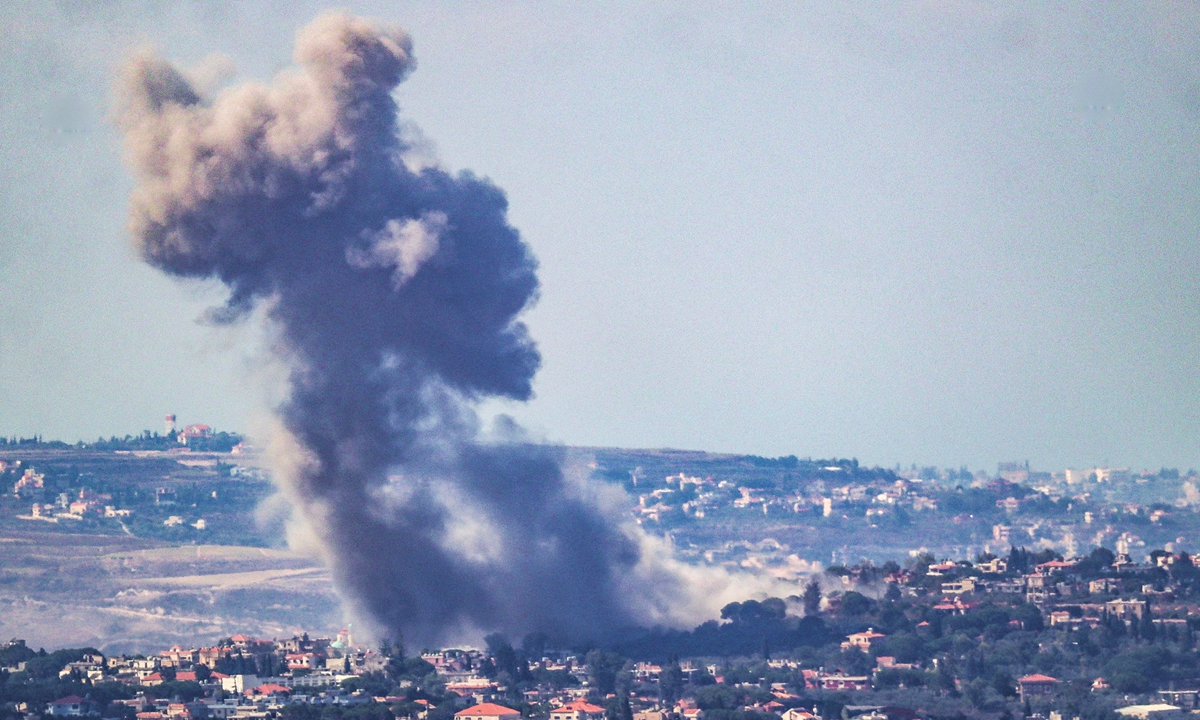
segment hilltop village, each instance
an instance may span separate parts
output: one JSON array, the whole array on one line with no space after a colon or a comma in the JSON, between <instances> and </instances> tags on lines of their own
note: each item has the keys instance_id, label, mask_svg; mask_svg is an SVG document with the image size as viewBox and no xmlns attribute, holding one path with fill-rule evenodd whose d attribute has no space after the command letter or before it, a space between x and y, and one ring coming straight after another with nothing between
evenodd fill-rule
<instances>
[{"instance_id":1,"label":"hilltop village","mask_svg":"<svg viewBox=\"0 0 1200 720\"><path fill-rule=\"evenodd\" d=\"M1200 573L1187 554L1155 549L1144 563L1100 547L1084 557L1066 559L1053 552L1011 548L1005 556L981 555L970 561L940 561L924 554L904 564L835 566L809 580L800 596L731 603L716 620L688 632L644 630L621 633L609 643L557 646L547 635L530 635L517 646L501 635L488 636L485 649L453 648L407 655L399 643L359 646L348 629L331 638L299 636L277 641L236 635L205 648L172 647L150 655L107 655L93 648L36 652L17 639L0 649L0 699L5 717L85 715L142 720L221 718L483 720L543 718L550 720L766 720L961 718L1170 718L1199 707L1200 656L1195 647L1200 618Z\"/></svg>"},{"instance_id":2,"label":"hilltop village","mask_svg":"<svg viewBox=\"0 0 1200 720\"><path fill-rule=\"evenodd\" d=\"M963 469L862 467L855 460L738 457L719 459L709 456L690 465L682 453L661 464L653 457L637 457L658 472L631 466L630 459L599 451L597 474L619 479L638 501L633 513L643 527L669 535L681 553L694 559L763 569L783 579L798 579L812 570L811 563L842 564L867 559L882 563L900 553L971 557L980 553L1004 553L1012 544L1054 550L1071 557L1093 547L1107 546L1125 554L1144 555L1148 548L1162 547L1174 552L1195 548L1200 530L1200 474L1173 469L1133 472L1126 468L1101 467L1047 472L1031 470L1028 463L1001 463L997 474ZM658 473L682 466L692 470L663 475Z\"/></svg>"},{"instance_id":3,"label":"hilltop village","mask_svg":"<svg viewBox=\"0 0 1200 720\"><path fill-rule=\"evenodd\" d=\"M683 451L574 448L565 450L564 463L586 469L596 481L622 486L629 496L629 518L651 533L667 537L684 560L754 569L797 582L818 567L930 554L940 557L972 557L981 553L1004 553L1010 545L1049 549L1071 557L1101 545L1143 559L1149 548L1195 552L1200 546L1200 474L1171 468L1148 471L1103 467L1045 472L1031 469L1028 463L1001 463L996 473L929 467L866 467L852 459L768 458ZM196 424L181 429L71 445L54 441L0 439L0 531L128 535L167 542L272 547L284 542L280 530L255 521L256 508L274 491L259 452L236 435Z\"/></svg>"}]
</instances>

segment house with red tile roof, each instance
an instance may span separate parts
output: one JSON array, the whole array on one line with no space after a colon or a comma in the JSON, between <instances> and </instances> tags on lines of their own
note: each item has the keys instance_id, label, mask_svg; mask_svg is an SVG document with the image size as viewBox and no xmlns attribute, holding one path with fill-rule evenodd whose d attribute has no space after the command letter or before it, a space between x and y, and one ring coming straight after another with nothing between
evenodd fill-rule
<instances>
[{"instance_id":1,"label":"house with red tile roof","mask_svg":"<svg viewBox=\"0 0 1200 720\"><path fill-rule=\"evenodd\" d=\"M574 700L558 708L553 709L550 713L550 720L601 720L605 715L605 708L589 703L584 700Z\"/></svg>"},{"instance_id":2,"label":"house with red tile roof","mask_svg":"<svg viewBox=\"0 0 1200 720\"><path fill-rule=\"evenodd\" d=\"M1058 679L1042 674L1031 674L1018 679L1019 692L1022 702L1031 697L1041 697L1053 695L1060 681Z\"/></svg>"},{"instance_id":3,"label":"house with red tile roof","mask_svg":"<svg viewBox=\"0 0 1200 720\"><path fill-rule=\"evenodd\" d=\"M934 610L949 612L953 614L964 614L969 610L975 607L976 603L964 603L960 597L956 597L952 600L949 598L945 598L939 603L933 606Z\"/></svg>"},{"instance_id":4,"label":"house with red tile roof","mask_svg":"<svg viewBox=\"0 0 1200 720\"><path fill-rule=\"evenodd\" d=\"M245 694L252 695L275 696L282 695L287 695L291 693L291 688L273 683L267 683L254 687Z\"/></svg>"},{"instance_id":5,"label":"house with red tile roof","mask_svg":"<svg viewBox=\"0 0 1200 720\"><path fill-rule=\"evenodd\" d=\"M455 713L456 720L514 720L520 717L520 711L493 703L481 703Z\"/></svg>"},{"instance_id":6,"label":"house with red tile roof","mask_svg":"<svg viewBox=\"0 0 1200 720\"><path fill-rule=\"evenodd\" d=\"M1038 564L1035 567L1045 573L1051 573L1057 571L1067 570L1075 567L1078 563L1073 561L1053 560Z\"/></svg>"},{"instance_id":7,"label":"house with red tile roof","mask_svg":"<svg viewBox=\"0 0 1200 720\"><path fill-rule=\"evenodd\" d=\"M289 670L304 669L312 669L320 665L318 657L315 653L307 652L305 653L288 653L285 658Z\"/></svg>"},{"instance_id":8,"label":"house with red tile roof","mask_svg":"<svg viewBox=\"0 0 1200 720\"><path fill-rule=\"evenodd\" d=\"M142 679L140 684L147 687L152 686L161 685L165 680L164 676L157 671L146 676Z\"/></svg>"},{"instance_id":9,"label":"house with red tile roof","mask_svg":"<svg viewBox=\"0 0 1200 720\"><path fill-rule=\"evenodd\" d=\"M166 717L172 720L190 720L207 717L208 713L207 706L201 702L195 702L181 703L171 703L167 706Z\"/></svg>"},{"instance_id":10,"label":"house with red tile roof","mask_svg":"<svg viewBox=\"0 0 1200 720\"><path fill-rule=\"evenodd\" d=\"M851 676L840 674L822 675L819 680L819 687L828 690L870 690L870 682L868 676Z\"/></svg>"},{"instance_id":11,"label":"house with red tile roof","mask_svg":"<svg viewBox=\"0 0 1200 720\"><path fill-rule=\"evenodd\" d=\"M887 636L872 629L874 628L869 628L864 632L850 634L843 645L846 649L853 647L866 652L870 650L872 642L880 640Z\"/></svg>"},{"instance_id":12,"label":"house with red tile roof","mask_svg":"<svg viewBox=\"0 0 1200 720\"><path fill-rule=\"evenodd\" d=\"M78 716L83 714L83 706L85 702L84 698L74 695L70 695L48 703L48 714L54 716Z\"/></svg>"},{"instance_id":13,"label":"house with red tile roof","mask_svg":"<svg viewBox=\"0 0 1200 720\"><path fill-rule=\"evenodd\" d=\"M802 669L801 671L804 681L806 689L816 689L819 685L819 674L816 670L810 669Z\"/></svg>"}]
</instances>

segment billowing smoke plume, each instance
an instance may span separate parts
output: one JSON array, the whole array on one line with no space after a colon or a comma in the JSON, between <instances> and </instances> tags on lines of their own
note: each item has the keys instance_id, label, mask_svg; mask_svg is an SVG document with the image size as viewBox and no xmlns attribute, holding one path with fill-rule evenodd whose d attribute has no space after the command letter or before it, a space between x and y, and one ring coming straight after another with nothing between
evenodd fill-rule
<instances>
[{"instance_id":1,"label":"billowing smoke plume","mask_svg":"<svg viewBox=\"0 0 1200 720\"><path fill-rule=\"evenodd\" d=\"M526 400L541 358L519 317L537 295L536 261L506 217L505 194L484 178L406 166L393 90L415 66L407 33L338 13L320 17L298 35L296 68L265 84L242 84L206 99L184 73L149 53L132 61L123 78L118 118L137 183L131 202L131 229L144 260L175 276L220 279L231 293L216 318L230 322L261 306L279 340L273 352L287 369L288 391L276 412L285 431L285 460L276 469L286 492L317 535L339 586L355 612L413 641L432 642L469 630L540 631L587 638L617 626L668 619L676 604L689 611L684 570L649 555L649 540L624 523L616 506L583 481L564 476L556 451L520 443L480 444L471 403L492 396Z\"/></svg>"}]
</instances>

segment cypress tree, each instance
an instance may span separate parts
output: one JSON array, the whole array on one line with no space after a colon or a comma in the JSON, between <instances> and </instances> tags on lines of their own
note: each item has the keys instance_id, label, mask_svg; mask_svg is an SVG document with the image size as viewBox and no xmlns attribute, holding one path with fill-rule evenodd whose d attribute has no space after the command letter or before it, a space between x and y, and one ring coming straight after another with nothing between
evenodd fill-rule
<instances>
[{"instance_id":1,"label":"cypress tree","mask_svg":"<svg viewBox=\"0 0 1200 720\"><path fill-rule=\"evenodd\" d=\"M1150 608L1147 604L1146 610L1141 620L1141 637L1151 644L1157 639L1157 628L1154 622Z\"/></svg>"}]
</instances>

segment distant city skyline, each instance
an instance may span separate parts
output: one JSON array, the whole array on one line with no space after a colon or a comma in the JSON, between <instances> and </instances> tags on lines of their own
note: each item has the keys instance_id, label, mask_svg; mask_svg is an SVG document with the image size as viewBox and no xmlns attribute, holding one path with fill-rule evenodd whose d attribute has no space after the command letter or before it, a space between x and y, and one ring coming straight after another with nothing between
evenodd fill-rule
<instances>
[{"instance_id":1,"label":"distant city skyline","mask_svg":"<svg viewBox=\"0 0 1200 720\"><path fill-rule=\"evenodd\" d=\"M1029 460L1036 469L1200 467L1200 241L1200 9L1193 5L1030 6L953 2L890 8L850 4L831 7L477 4L465 6L349 1L349 10L402 24L414 36L417 69L396 96L418 145L449 168L488 176L509 194L509 217L540 258L541 301L526 317L544 358L531 403L489 403L482 416L510 413L535 437L577 446L668 447L776 456L851 457L882 467L931 465L996 471L998 462ZM319 4L14 3L0 7L0 183L0 435L80 440L162 427L165 412L228 431L259 428L260 382L271 375L254 350L267 341L252 325L220 329L194 322L222 298L211 285L174 283L136 262L124 226L131 180L109 119L115 68L134 49L153 45L215 88L228 76L266 79L288 65L295 31L326 6Z\"/></svg>"}]
</instances>

